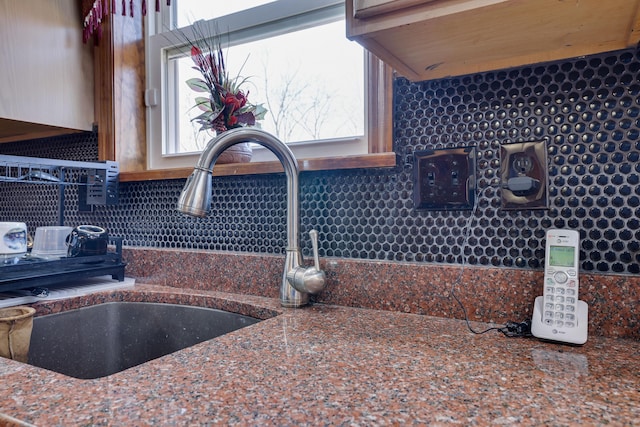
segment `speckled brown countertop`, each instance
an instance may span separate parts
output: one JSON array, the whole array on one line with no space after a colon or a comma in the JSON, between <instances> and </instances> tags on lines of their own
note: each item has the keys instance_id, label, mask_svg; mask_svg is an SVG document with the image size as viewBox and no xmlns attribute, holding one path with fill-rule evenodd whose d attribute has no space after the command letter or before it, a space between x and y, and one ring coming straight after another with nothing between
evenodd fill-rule
<instances>
[{"instance_id":1,"label":"speckled brown countertop","mask_svg":"<svg viewBox=\"0 0 640 427\"><path fill-rule=\"evenodd\" d=\"M462 321L403 313L323 305L297 309L281 309L276 299L154 286L137 285L133 291L120 290L85 298L39 304L38 313L53 312L102 301L129 300L178 302L205 305L265 317L280 314L251 326L99 380L78 380L6 359L0 360L0 410L7 425L11 419L40 426L111 425L377 425L452 425L518 424L531 425L633 425L640 421L640 341L593 337L582 347L571 347L528 339L507 338L494 331L480 336L469 333Z\"/></svg>"}]
</instances>

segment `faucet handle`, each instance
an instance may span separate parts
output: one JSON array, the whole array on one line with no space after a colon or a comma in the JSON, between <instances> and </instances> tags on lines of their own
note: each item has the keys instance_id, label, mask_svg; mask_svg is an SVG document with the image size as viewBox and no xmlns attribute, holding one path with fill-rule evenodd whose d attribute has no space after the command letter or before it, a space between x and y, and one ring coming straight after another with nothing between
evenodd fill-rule
<instances>
[{"instance_id":1,"label":"faucet handle","mask_svg":"<svg viewBox=\"0 0 640 427\"><path fill-rule=\"evenodd\" d=\"M287 272L286 277L290 284L298 291L304 293L315 294L319 292L325 287L326 275L320 268L318 249L318 232L315 230L311 230L309 234L311 238L314 258L314 266L308 267L298 266Z\"/></svg>"},{"instance_id":2,"label":"faucet handle","mask_svg":"<svg viewBox=\"0 0 640 427\"><path fill-rule=\"evenodd\" d=\"M314 262L315 269L319 271L320 269L319 259L318 242L318 234L317 230L313 229L308 233L311 239L311 240Z\"/></svg>"}]
</instances>

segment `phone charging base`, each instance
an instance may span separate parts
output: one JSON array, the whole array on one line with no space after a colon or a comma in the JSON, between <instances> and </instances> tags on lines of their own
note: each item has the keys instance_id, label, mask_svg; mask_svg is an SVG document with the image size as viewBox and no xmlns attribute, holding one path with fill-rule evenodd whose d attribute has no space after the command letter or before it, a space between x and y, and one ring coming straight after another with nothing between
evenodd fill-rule
<instances>
[{"instance_id":1,"label":"phone charging base","mask_svg":"<svg viewBox=\"0 0 640 427\"><path fill-rule=\"evenodd\" d=\"M544 296L538 296L535 300L531 328L532 335L538 338L542 339L581 345L587 341L588 331L588 304L581 300L578 300L576 318L576 327L572 328L559 328L553 325L547 325L543 323L543 318Z\"/></svg>"}]
</instances>

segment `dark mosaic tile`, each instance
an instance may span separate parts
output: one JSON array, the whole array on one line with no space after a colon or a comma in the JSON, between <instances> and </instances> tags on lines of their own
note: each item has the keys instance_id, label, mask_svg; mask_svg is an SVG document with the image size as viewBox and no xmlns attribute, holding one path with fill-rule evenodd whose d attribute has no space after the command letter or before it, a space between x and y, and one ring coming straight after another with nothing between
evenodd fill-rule
<instances>
[{"instance_id":1,"label":"dark mosaic tile","mask_svg":"<svg viewBox=\"0 0 640 427\"><path fill-rule=\"evenodd\" d=\"M570 60L418 83L397 78L394 90L394 146L401 162L395 169L312 172L301 174L301 221L302 243L308 256L310 245L306 232L314 228L320 232L320 256L380 260L540 269L543 265L545 229L571 227L581 230L581 268L586 272L640 274L640 60L635 48ZM215 178L211 215L202 219L189 218L175 212L175 204L185 180L121 183L119 206L97 208L94 213L77 213L77 194L70 189L65 192L66 224L95 223L106 226L113 235L123 236L126 245L136 247L196 249L253 253L283 254L286 239L284 175L276 175ZM477 205L474 211L416 211L413 206L413 152L419 150L465 146L477 147ZM501 143L548 140L550 209L542 211L500 211L500 189L495 187ZM0 184L0 220L25 220L32 232L37 226L54 224L59 201L57 189L45 186ZM97 159L97 138L93 132L49 139L0 145L0 153L84 160Z\"/></svg>"}]
</instances>

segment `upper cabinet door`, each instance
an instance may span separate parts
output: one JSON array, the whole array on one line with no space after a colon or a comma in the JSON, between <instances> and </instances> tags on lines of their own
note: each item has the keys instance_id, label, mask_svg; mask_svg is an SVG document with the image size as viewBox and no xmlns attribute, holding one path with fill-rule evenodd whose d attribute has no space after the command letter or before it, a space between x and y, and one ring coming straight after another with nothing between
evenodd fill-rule
<instances>
[{"instance_id":1,"label":"upper cabinet door","mask_svg":"<svg viewBox=\"0 0 640 427\"><path fill-rule=\"evenodd\" d=\"M402 75L415 81L447 77L574 57L635 46L640 39L640 0L398 0L347 0L347 36L359 43L395 68Z\"/></svg>"},{"instance_id":2,"label":"upper cabinet door","mask_svg":"<svg viewBox=\"0 0 640 427\"><path fill-rule=\"evenodd\" d=\"M94 119L93 60L91 46L83 44L80 12L77 0L18 1L14 0L0 0L0 141L43 136L43 134L67 133L71 130L92 130Z\"/></svg>"}]
</instances>

